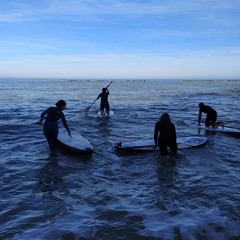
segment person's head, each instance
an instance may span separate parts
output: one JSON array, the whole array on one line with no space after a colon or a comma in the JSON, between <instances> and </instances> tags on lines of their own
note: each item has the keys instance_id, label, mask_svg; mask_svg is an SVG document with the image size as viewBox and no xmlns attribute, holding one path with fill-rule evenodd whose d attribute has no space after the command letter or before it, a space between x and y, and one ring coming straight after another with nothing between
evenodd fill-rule
<instances>
[{"instance_id":1,"label":"person's head","mask_svg":"<svg viewBox=\"0 0 240 240\"><path fill-rule=\"evenodd\" d=\"M160 121L170 121L171 123L171 119L169 114L167 113L163 113L160 118Z\"/></svg>"},{"instance_id":2,"label":"person's head","mask_svg":"<svg viewBox=\"0 0 240 240\"><path fill-rule=\"evenodd\" d=\"M67 103L63 100L59 100L56 104L56 107L62 110L66 107Z\"/></svg>"},{"instance_id":3,"label":"person's head","mask_svg":"<svg viewBox=\"0 0 240 240\"><path fill-rule=\"evenodd\" d=\"M102 92L105 93L107 90L107 88L102 88Z\"/></svg>"},{"instance_id":4,"label":"person's head","mask_svg":"<svg viewBox=\"0 0 240 240\"><path fill-rule=\"evenodd\" d=\"M200 102L198 106L199 108L203 108L205 106L203 102Z\"/></svg>"}]
</instances>

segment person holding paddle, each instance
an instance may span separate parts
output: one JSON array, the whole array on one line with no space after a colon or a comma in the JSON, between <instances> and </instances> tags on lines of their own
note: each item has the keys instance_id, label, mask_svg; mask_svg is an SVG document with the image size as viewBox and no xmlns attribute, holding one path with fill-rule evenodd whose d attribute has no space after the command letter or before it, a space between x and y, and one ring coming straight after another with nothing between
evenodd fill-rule
<instances>
[{"instance_id":1,"label":"person holding paddle","mask_svg":"<svg viewBox=\"0 0 240 240\"><path fill-rule=\"evenodd\" d=\"M108 117L110 110L110 106L108 101L108 97L110 93L108 89L109 86L111 85L112 81L108 84L108 86L104 88L102 88L102 91L90 106L85 109L85 112L88 112L94 103L100 98L101 98L100 107L101 115L104 116L106 114ZM106 112L103 111L106 110Z\"/></svg>"},{"instance_id":2,"label":"person holding paddle","mask_svg":"<svg viewBox=\"0 0 240 240\"><path fill-rule=\"evenodd\" d=\"M69 135L71 138L71 133L65 118L63 111L64 110L66 106L66 102L64 100L60 100L56 103L56 107L50 107L43 111L40 117L40 122L41 124L45 118L45 121L43 127L43 131L49 145L51 151L55 149L57 145L58 129L58 120L62 119L63 124Z\"/></svg>"},{"instance_id":3,"label":"person holding paddle","mask_svg":"<svg viewBox=\"0 0 240 240\"><path fill-rule=\"evenodd\" d=\"M108 101L108 97L110 93L109 92L108 88L102 88L102 93L99 94L97 98L97 99L101 98L100 107L101 115L104 115L104 111L106 110L106 114L108 115L110 110L110 106Z\"/></svg>"}]
</instances>

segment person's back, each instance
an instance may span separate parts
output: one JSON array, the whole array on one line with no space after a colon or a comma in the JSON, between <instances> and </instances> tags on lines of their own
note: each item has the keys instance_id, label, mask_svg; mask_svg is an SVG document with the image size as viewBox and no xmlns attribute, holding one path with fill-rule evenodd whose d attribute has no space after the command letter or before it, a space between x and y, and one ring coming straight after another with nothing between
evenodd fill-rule
<instances>
[{"instance_id":1,"label":"person's back","mask_svg":"<svg viewBox=\"0 0 240 240\"><path fill-rule=\"evenodd\" d=\"M173 123L169 121L163 120L162 121L158 121L156 124L156 129L159 131L161 138L168 139L172 139L170 138L174 137L175 133L175 127Z\"/></svg>"},{"instance_id":2,"label":"person's back","mask_svg":"<svg viewBox=\"0 0 240 240\"><path fill-rule=\"evenodd\" d=\"M101 98L101 101L108 101L108 98L109 92L107 88L102 88L102 91L99 95L97 99L100 98Z\"/></svg>"},{"instance_id":3,"label":"person's back","mask_svg":"<svg viewBox=\"0 0 240 240\"><path fill-rule=\"evenodd\" d=\"M101 101L103 103L107 103L108 101L108 97L109 93L107 92L102 92L104 93L100 93Z\"/></svg>"},{"instance_id":4,"label":"person's back","mask_svg":"<svg viewBox=\"0 0 240 240\"><path fill-rule=\"evenodd\" d=\"M44 114L46 114L46 118L44 124L44 129L48 131L55 132L59 131L58 130L58 121L61 117L61 111L58 110L57 107L49 107Z\"/></svg>"},{"instance_id":5,"label":"person's back","mask_svg":"<svg viewBox=\"0 0 240 240\"><path fill-rule=\"evenodd\" d=\"M199 109L201 110L201 111L208 114L216 114L216 111L211 107L207 105L204 105L204 107Z\"/></svg>"}]
</instances>

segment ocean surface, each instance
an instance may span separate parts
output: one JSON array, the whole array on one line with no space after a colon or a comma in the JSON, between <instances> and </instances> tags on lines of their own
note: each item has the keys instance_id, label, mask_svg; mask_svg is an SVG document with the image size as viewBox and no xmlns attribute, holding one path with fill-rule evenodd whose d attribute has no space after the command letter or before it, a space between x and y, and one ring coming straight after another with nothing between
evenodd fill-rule
<instances>
[{"instance_id":1,"label":"ocean surface","mask_svg":"<svg viewBox=\"0 0 240 240\"><path fill-rule=\"evenodd\" d=\"M110 81L93 80L39 79L0 79L0 126L1 130L0 149L0 210L0 239L49 240L62 239L66 240L89 239L125 239L198 240L240 240L240 136L207 132L185 125L183 121L189 119L197 121L198 113L198 105L200 101L215 108L218 113L218 119L224 121L226 126L240 128L240 81L143 80L114 80L110 87L109 103L115 114L111 119L100 120L95 117L99 107L99 100L92 106L88 114L84 111L96 98L102 88L108 85ZM205 136L209 139L207 144L199 148L181 150L173 159L161 156L159 152L131 153L119 153L114 148L114 144L120 142L152 138L155 123L163 112L169 113L176 128L177 136ZM64 149L58 149L55 153L51 153L43 134L41 125L36 124L43 110L54 105L59 99L63 99L68 103L64 112L71 131L79 133L92 143L95 150L91 155L72 154Z\"/></svg>"}]
</instances>

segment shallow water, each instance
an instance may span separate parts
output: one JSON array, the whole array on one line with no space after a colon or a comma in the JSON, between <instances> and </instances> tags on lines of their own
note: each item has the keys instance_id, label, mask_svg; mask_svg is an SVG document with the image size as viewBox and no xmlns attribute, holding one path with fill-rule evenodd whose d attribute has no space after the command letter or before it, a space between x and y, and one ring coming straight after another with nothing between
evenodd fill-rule
<instances>
[{"instance_id":1,"label":"shallow water","mask_svg":"<svg viewBox=\"0 0 240 240\"><path fill-rule=\"evenodd\" d=\"M86 116L84 109L94 101L102 88L108 85L110 81L100 81L37 79L0 79L0 97L1 103L0 120L1 136L0 161L1 198L0 205L2 212L0 219L0 239L185 239L240 239L240 187L240 151L239 136L220 133L210 133L186 126L183 121L188 119L197 120L198 110L197 104L201 101L214 107L218 112L218 120L224 120L226 125L239 128L240 97L240 81L159 81L155 80L141 81L114 81L110 87L110 104L115 114L113 118L106 120L100 120L95 118L100 102L94 104ZM149 138L153 137L154 124L163 112L169 112L176 127L178 137L194 135L207 136L209 142L201 148L181 150L173 160L161 157L158 152L124 154L115 151L113 147L115 142ZM94 145L95 151L91 156L82 156L59 149L56 153L51 154L42 132L42 127L36 124L42 111L60 99L64 99L68 103L65 114L71 130L80 133Z\"/></svg>"}]
</instances>

